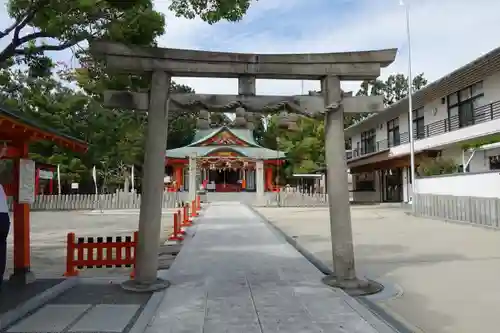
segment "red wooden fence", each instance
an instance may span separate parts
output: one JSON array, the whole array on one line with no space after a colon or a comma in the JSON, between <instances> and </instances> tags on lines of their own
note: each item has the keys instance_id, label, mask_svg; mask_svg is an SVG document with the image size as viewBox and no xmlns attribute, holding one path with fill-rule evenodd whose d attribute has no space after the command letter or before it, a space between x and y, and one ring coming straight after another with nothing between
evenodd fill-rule
<instances>
[{"instance_id":1,"label":"red wooden fence","mask_svg":"<svg viewBox=\"0 0 500 333\"><path fill-rule=\"evenodd\" d=\"M135 266L135 255L138 238L138 233L134 232L133 237L129 236L122 237L118 236L113 241L113 237L82 237L76 238L74 233L67 233L67 245L66 268L65 276L77 276L79 272L78 269L89 268L98 268L105 267L109 268L116 267L128 267ZM134 276L132 271L131 276Z\"/></svg>"}]
</instances>

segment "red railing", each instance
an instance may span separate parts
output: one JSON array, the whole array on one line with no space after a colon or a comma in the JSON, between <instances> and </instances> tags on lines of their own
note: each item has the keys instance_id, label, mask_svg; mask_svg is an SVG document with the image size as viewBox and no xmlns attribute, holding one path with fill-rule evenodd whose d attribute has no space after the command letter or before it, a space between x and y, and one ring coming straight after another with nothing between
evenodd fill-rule
<instances>
[{"instance_id":1,"label":"red railing","mask_svg":"<svg viewBox=\"0 0 500 333\"><path fill-rule=\"evenodd\" d=\"M67 240L66 271L63 275L68 276L77 276L79 273L79 269L88 268L98 268L105 267L109 268L118 267L130 267L134 266L130 276L134 278L136 248L138 241L138 232L136 231L133 235L124 237L118 236L113 240L113 237L82 237L76 238L75 233L67 233ZM187 227L192 225L192 221L189 216L194 217L198 217L198 212L201 208L200 197L198 196L191 203L191 212L187 204L183 207L182 214L180 209L173 215L173 231L168 239L175 241L183 241L185 232L181 227Z\"/></svg>"},{"instance_id":2,"label":"red railing","mask_svg":"<svg viewBox=\"0 0 500 333\"><path fill-rule=\"evenodd\" d=\"M74 233L67 233L67 245L66 268L65 276L77 276L79 273L78 269L89 268L98 268L105 267L109 268L116 267L130 267L135 266L135 259L136 247L138 239L138 233L134 232L133 236L117 237L113 240L113 237L82 237L76 238ZM132 271L131 276L135 273Z\"/></svg>"}]
</instances>

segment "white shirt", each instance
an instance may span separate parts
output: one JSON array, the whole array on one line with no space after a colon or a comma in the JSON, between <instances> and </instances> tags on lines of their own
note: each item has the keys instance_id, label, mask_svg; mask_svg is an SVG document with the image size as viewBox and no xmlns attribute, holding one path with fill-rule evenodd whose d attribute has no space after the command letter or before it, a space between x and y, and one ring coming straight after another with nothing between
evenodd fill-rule
<instances>
[{"instance_id":1,"label":"white shirt","mask_svg":"<svg viewBox=\"0 0 500 333\"><path fill-rule=\"evenodd\" d=\"M7 200L7 197L4 190L3 186L0 183L0 213L8 213L9 211Z\"/></svg>"}]
</instances>

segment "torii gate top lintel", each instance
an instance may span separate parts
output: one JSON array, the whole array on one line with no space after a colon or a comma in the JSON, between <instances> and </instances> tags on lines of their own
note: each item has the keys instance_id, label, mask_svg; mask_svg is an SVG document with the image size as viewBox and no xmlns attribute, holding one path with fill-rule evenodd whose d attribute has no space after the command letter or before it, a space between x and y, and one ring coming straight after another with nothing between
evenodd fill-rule
<instances>
[{"instance_id":1,"label":"torii gate top lintel","mask_svg":"<svg viewBox=\"0 0 500 333\"><path fill-rule=\"evenodd\" d=\"M376 79L380 74L380 68L386 67L394 61L398 49L371 50L369 51L330 53L288 54L261 54L239 53L145 47L104 41L91 41L91 53L98 56L104 56L109 70L123 72L147 72L162 70L169 73L173 76L236 78L246 75L261 79L281 79L314 80L320 79L325 76L337 76L342 80L355 80Z\"/></svg>"}]
</instances>

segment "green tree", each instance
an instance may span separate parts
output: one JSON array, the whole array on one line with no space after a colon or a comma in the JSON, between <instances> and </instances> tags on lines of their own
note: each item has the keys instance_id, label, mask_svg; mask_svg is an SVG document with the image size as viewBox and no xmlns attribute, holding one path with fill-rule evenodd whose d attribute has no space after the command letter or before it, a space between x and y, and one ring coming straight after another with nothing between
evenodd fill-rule
<instances>
[{"instance_id":1,"label":"green tree","mask_svg":"<svg viewBox=\"0 0 500 333\"><path fill-rule=\"evenodd\" d=\"M22 61L30 66L33 75L46 75L51 63L51 59L45 55L45 51L58 51L77 46L81 41L97 38L106 38L119 41L125 39L132 41L130 37L133 32L138 40L142 36L152 35L157 36L163 34L165 22L162 14L154 11L151 0L112 1L108 0L75 0L71 1L57 0L8 0L6 5L7 11L13 22L0 32L0 38L6 42L6 46L0 52L0 64L9 65L15 60Z\"/></svg>"},{"instance_id":2,"label":"green tree","mask_svg":"<svg viewBox=\"0 0 500 333\"><path fill-rule=\"evenodd\" d=\"M364 81L362 82L359 90L356 95L359 96L373 96L371 95L383 96L385 108L408 96L408 77L403 74L395 74L390 76L384 81L380 80ZM414 92L419 90L429 83L424 77L424 73L421 73L413 78L413 84L412 91ZM348 127L365 118L370 114L350 114L346 115L344 126Z\"/></svg>"},{"instance_id":3,"label":"green tree","mask_svg":"<svg viewBox=\"0 0 500 333\"><path fill-rule=\"evenodd\" d=\"M366 96L375 95L384 97L384 105L387 107L408 96L408 77L403 74L395 74L390 76L384 81L378 79L371 81L363 81L357 94L358 96L362 95ZM412 91L414 92L419 90L429 83L424 77L424 73L421 73L413 78L413 82Z\"/></svg>"},{"instance_id":4,"label":"green tree","mask_svg":"<svg viewBox=\"0 0 500 333\"><path fill-rule=\"evenodd\" d=\"M6 4L7 12L12 19L11 23L0 29L0 39L7 44L0 52L0 63L1 67L9 66L16 59L28 64L32 69L32 75L47 75L47 71L51 66L51 59L45 55L45 51L58 51L74 47L83 41L101 38L141 45L143 39L150 40L147 36L159 36L164 33L165 20L163 14L155 11L151 0L8 0ZM193 18L197 15L209 23L213 23L223 20L236 21L242 18L249 7L251 0L231 0L227 1L211 0L207 1L191 0L173 0L169 8L179 16Z\"/></svg>"},{"instance_id":5,"label":"green tree","mask_svg":"<svg viewBox=\"0 0 500 333\"><path fill-rule=\"evenodd\" d=\"M182 16L191 19L197 16L201 17L205 21L211 24L221 20L236 21L240 20L246 13L253 0L202 0L204 1L197 0L172 0L171 4L169 8L178 16Z\"/></svg>"}]
</instances>

